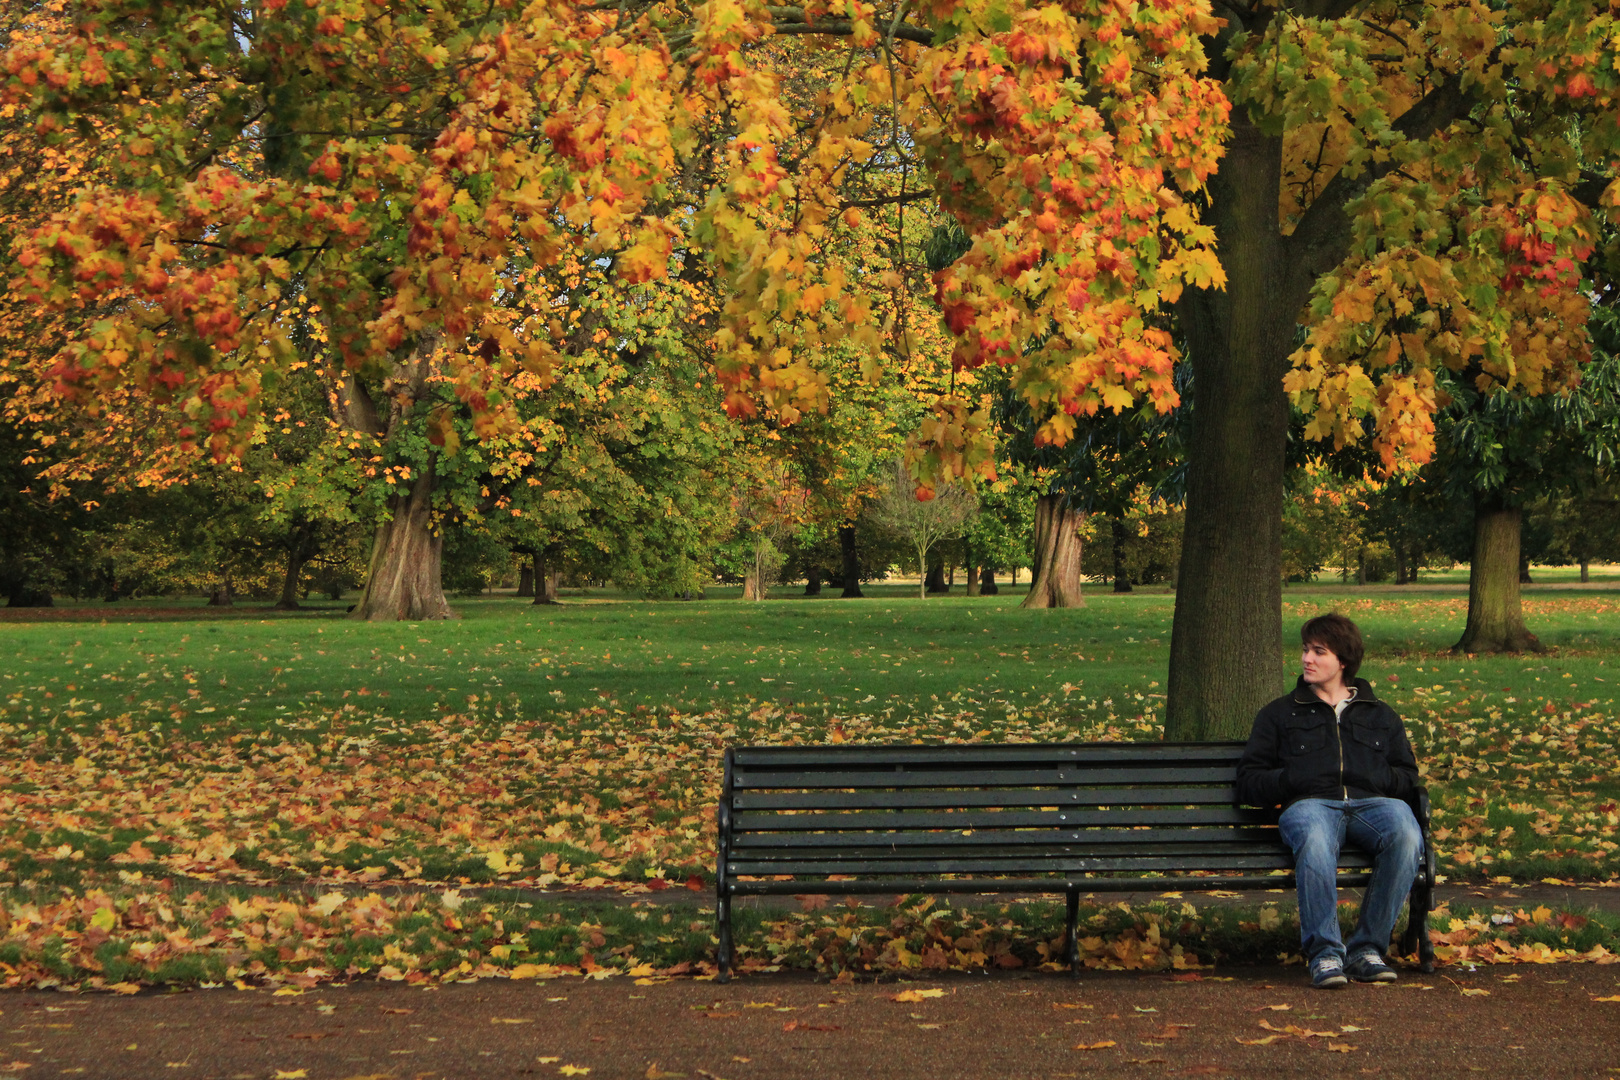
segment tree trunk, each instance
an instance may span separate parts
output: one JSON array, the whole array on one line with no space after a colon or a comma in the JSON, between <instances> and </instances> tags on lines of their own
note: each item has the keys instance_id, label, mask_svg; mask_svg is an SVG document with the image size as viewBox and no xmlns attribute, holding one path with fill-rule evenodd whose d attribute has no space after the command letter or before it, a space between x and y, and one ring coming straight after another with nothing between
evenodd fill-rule
<instances>
[{"instance_id":1,"label":"tree trunk","mask_svg":"<svg viewBox=\"0 0 1620 1080\"><path fill-rule=\"evenodd\" d=\"M531 558L530 562L520 567L520 575L516 595L520 597L534 597L536 593L536 575Z\"/></svg>"},{"instance_id":2,"label":"tree trunk","mask_svg":"<svg viewBox=\"0 0 1620 1080\"><path fill-rule=\"evenodd\" d=\"M392 495L388 501L389 517L376 530L365 586L350 618L371 621L413 621L455 618L443 593L441 569L443 536L435 530L432 515L432 495L436 485L433 461L415 476L409 490Z\"/></svg>"},{"instance_id":3,"label":"tree trunk","mask_svg":"<svg viewBox=\"0 0 1620 1080\"><path fill-rule=\"evenodd\" d=\"M298 610L300 606L297 599L297 593L304 562L302 545L295 542L289 549L283 585L280 598L274 606L278 610Z\"/></svg>"},{"instance_id":4,"label":"tree trunk","mask_svg":"<svg viewBox=\"0 0 1620 1080\"><path fill-rule=\"evenodd\" d=\"M1044 495L1037 499L1034 528L1035 538L1033 576L1029 594L1020 606L1027 608L1076 608L1085 606L1081 588L1081 564L1082 548L1079 531L1084 519L1084 514L1064 506L1062 496Z\"/></svg>"},{"instance_id":5,"label":"tree trunk","mask_svg":"<svg viewBox=\"0 0 1620 1080\"><path fill-rule=\"evenodd\" d=\"M994 577L994 568L986 564L981 573L980 594L986 596L999 595L999 590Z\"/></svg>"},{"instance_id":6,"label":"tree trunk","mask_svg":"<svg viewBox=\"0 0 1620 1080\"><path fill-rule=\"evenodd\" d=\"M941 563L936 563L928 568L925 580L925 593L940 594L949 593L950 587L946 580L944 568Z\"/></svg>"},{"instance_id":7,"label":"tree trunk","mask_svg":"<svg viewBox=\"0 0 1620 1080\"><path fill-rule=\"evenodd\" d=\"M210 596L207 606L216 607L234 606L234 590L228 573L226 573L221 584L217 586Z\"/></svg>"},{"instance_id":8,"label":"tree trunk","mask_svg":"<svg viewBox=\"0 0 1620 1080\"><path fill-rule=\"evenodd\" d=\"M840 526L839 535L843 569L842 598L862 598L863 594L860 587L860 567L854 526L850 525Z\"/></svg>"},{"instance_id":9,"label":"tree trunk","mask_svg":"<svg viewBox=\"0 0 1620 1080\"><path fill-rule=\"evenodd\" d=\"M1281 382L1295 339L1296 323L1316 274L1311 260L1335 262L1341 255L1291 247L1301 241L1282 237L1277 227L1282 139L1262 133L1240 108L1234 112L1227 152L1210 184L1210 204L1204 219L1215 227L1228 282L1224 290L1188 289L1177 306L1193 371L1194 401L1189 442L1184 539L1179 569L1167 689L1166 740L1244 739L1259 708L1282 692L1284 680L1281 645L1281 530L1289 411Z\"/></svg>"},{"instance_id":10,"label":"tree trunk","mask_svg":"<svg viewBox=\"0 0 1620 1080\"><path fill-rule=\"evenodd\" d=\"M1588 583L1590 579L1589 577L1590 561L1586 558L1582 558L1579 563L1580 571L1580 583Z\"/></svg>"},{"instance_id":11,"label":"tree trunk","mask_svg":"<svg viewBox=\"0 0 1620 1080\"><path fill-rule=\"evenodd\" d=\"M1532 584L1533 582L1530 571L1528 555L1522 551L1522 545L1519 557L1518 579L1520 584Z\"/></svg>"},{"instance_id":12,"label":"tree trunk","mask_svg":"<svg viewBox=\"0 0 1620 1080\"><path fill-rule=\"evenodd\" d=\"M1476 493L1474 541L1470 573L1469 607L1464 634L1452 651L1460 653L1544 651L1538 639L1527 628L1523 619L1519 579L1521 527L1521 510L1504 505L1500 499Z\"/></svg>"},{"instance_id":13,"label":"tree trunk","mask_svg":"<svg viewBox=\"0 0 1620 1080\"><path fill-rule=\"evenodd\" d=\"M52 594L47 590L37 588L28 583L26 579L19 576L11 580L7 589L7 606L15 608L36 607L54 607Z\"/></svg>"},{"instance_id":14,"label":"tree trunk","mask_svg":"<svg viewBox=\"0 0 1620 1080\"><path fill-rule=\"evenodd\" d=\"M1391 544L1396 564L1395 575L1397 585L1409 584L1408 576L1407 545L1400 539Z\"/></svg>"},{"instance_id":15,"label":"tree trunk","mask_svg":"<svg viewBox=\"0 0 1620 1080\"><path fill-rule=\"evenodd\" d=\"M758 601L764 598L758 575L752 571L745 573L743 588L743 599L747 601Z\"/></svg>"},{"instance_id":16,"label":"tree trunk","mask_svg":"<svg viewBox=\"0 0 1620 1080\"><path fill-rule=\"evenodd\" d=\"M558 569L547 556L537 551L533 558L533 576L535 587L533 603L537 605L558 605Z\"/></svg>"},{"instance_id":17,"label":"tree trunk","mask_svg":"<svg viewBox=\"0 0 1620 1080\"><path fill-rule=\"evenodd\" d=\"M811 566L807 571L807 578L804 596L817 596L821 594L823 582L820 570Z\"/></svg>"},{"instance_id":18,"label":"tree trunk","mask_svg":"<svg viewBox=\"0 0 1620 1080\"><path fill-rule=\"evenodd\" d=\"M1132 591L1125 559L1125 552L1128 531L1122 518L1116 517L1112 520L1113 574L1113 592L1118 593L1127 593Z\"/></svg>"},{"instance_id":19,"label":"tree trunk","mask_svg":"<svg viewBox=\"0 0 1620 1080\"><path fill-rule=\"evenodd\" d=\"M980 583L978 573L978 569L970 563L966 568L966 595L970 597L976 597L980 595Z\"/></svg>"}]
</instances>

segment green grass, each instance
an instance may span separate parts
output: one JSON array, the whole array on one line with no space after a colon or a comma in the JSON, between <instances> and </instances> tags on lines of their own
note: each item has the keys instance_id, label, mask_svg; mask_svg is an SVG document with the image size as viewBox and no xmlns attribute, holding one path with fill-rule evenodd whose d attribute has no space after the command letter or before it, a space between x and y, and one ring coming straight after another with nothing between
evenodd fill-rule
<instances>
[{"instance_id":1,"label":"green grass","mask_svg":"<svg viewBox=\"0 0 1620 1080\"><path fill-rule=\"evenodd\" d=\"M528 715L557 714L603 703L693 708L765 700L819 715L881 706L920 714L956 693L1014 701L1077 693L1090 700L1140 701L1143 713L1161 710L1174 598L1160 591L1123 595L1093 591L1082 610L1022 611L1018 596L915 598L890 585L864 600L782 598L752 605L725 598L683 603L591 597L542 608L508 597L460 600L457 622L366 625L348 621L339 607L291 616L250 611L185 618L132 621L0 621L0 719L57 724L129 712L196 730L224 719L253 728L308 709L360 704L405 719L460 709L472 694L512 704ZM1452 658L1445 652L1459 635L1467 603L1461 594L1319 587L1285 593L1285 633L1311 613L1339 606L1362 624L1370 647L1364 670L1399 707L1416 701L1418 685L1525 695L1568 692L1612 700L1620 649L1620 618L1610 592L1544 591L1527 595L1531 626L1554 651L1547 656Z\"/></svg>"}]
</instances>

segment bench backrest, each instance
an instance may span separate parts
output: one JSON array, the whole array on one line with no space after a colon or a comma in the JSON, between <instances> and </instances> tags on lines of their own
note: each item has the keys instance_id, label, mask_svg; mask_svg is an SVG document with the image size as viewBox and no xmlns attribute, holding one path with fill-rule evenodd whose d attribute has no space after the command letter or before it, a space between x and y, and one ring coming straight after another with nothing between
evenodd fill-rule
<instances>
[{"instance_id":1,"label":"bench backrest","mask_svg":"<svg viewBox=\"0 0 1620 1080\"><path fill-rule=\"evenodd\" d=\"M1292 886L1292 857L1279 838L1272 811L1235 806L1234 776L1243 743L1203 743L788 747L740 747L727 750L721 807L720 868L723 889L733 894L803 892L871 892L874 877L898 891L983 891L986 877L998 878L994 889L1053 890L1057 885L1089 891ZM1343 883L1363 881L1370 860L1360 851L1347 850L1341 859ZM978 883L943 876L964 874L981 877ZM829 875L857 877L853 882L827 881Z\"/></svg>"}]
</instances>

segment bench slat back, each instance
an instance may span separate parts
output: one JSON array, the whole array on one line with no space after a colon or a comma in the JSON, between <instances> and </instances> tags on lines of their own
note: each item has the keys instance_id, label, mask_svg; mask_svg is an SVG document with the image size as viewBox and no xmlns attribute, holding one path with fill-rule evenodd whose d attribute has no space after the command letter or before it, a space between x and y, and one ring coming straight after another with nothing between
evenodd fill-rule
<instances>
[{"instance_id":1,"label":"bench slat back","mask_svg":"<svg viewBox=\"0 0 1620 1080\"><path fill-rule=\"evenodd\" d=\"M1242 743L791 747L739 747L727 752L727 784L722 800L722 876L733 894L813 890L809 882L770 880L848 875L889 880L898 888L960 891L952 875L1038 875L1019 882L1095 889L1174 887L1216 889L1258 876L1280 888L1292 884L1291 860L1269 811L1235 806L1234 777ZM1349 849L1340 863L1350 882L1370 864L1364 854Z\"/></svg>"}]
</instances>

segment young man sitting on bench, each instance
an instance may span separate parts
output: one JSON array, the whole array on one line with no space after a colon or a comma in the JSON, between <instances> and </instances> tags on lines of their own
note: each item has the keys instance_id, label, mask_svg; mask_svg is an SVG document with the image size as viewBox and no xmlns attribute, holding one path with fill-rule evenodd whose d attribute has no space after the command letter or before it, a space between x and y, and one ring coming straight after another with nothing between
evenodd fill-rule
<instances>
[{"instance_id":1,"label":"young man sitting on bench","mask_svg":"<svg viewBox=\"0 0 1620 1080\"><path fill-rule=\"evenodd\" d=\"M1415 758L1400 718L1356 673L1365 653L1360 632L1351 620L1337 613L1312 618L1302 628L1302 673L1295 689L1259 711L1237 771L1237 792L1241 804L1283 807L1278 830L1294 854L1303 951L1315 987L1338 989L1349 981L1388 982L1398 977L1385 960L1395 921L1417 873L1423 835L1407 802L1420 783ZM1341 941L1336 891L1338 851L1346 838L1373 856L1374 865L1350 942Z\"/></svg>"}]
</instances>

